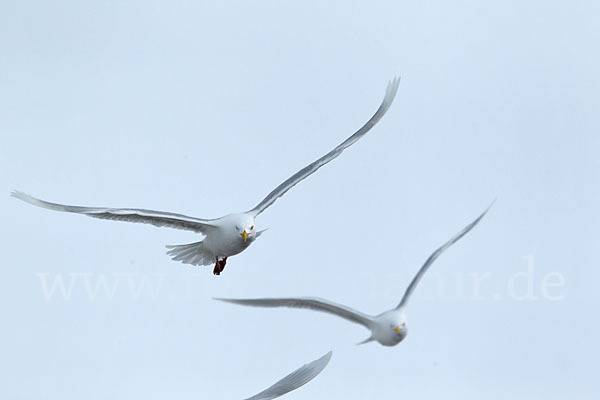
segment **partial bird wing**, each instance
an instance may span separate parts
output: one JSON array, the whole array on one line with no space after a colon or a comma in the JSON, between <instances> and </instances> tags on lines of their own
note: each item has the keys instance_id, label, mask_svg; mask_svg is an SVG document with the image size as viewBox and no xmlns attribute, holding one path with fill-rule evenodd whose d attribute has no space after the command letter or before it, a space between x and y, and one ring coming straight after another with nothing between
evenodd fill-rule
<instances>
[{"instance_id":1,"label":"partial bird wing","mask_svg":"<svg viewBox=\"0 0 600 400\"><path fill-rule=\"evenodd\" d=\"M215 226L210 220L205 220L174 213L140 209L129 209L109 208L89 207L73 206L47 202L18 191L14 191L10 195L30 204L51 210L83 214L91 217L112 220L151 224L158 227L167 227L179 229L189 230L206 234L208 229Z\"/></svg>"},{"instance_id":2,"label":"partial bird wing","mask_svg":"<svg viewBox=\"0 0 600 400\"><path fill-rule=\"evenodd\" d=\"M388 84L383 101L376 112L367 123L351 136L327 154L299 171L277 187L270 193L256 206L251 210L247 212L254 216L258 215L275 202L278 198L282 196L295 185L315 172L321 167L328 163L340 155L345 149L353 144L368 132L386 113L393 101L397 91L399 83L399 78L395 78Z\"/></svg>"},{"instance_id":3,"label":"partial bird wing","mask_svg":"<svg viewBox=\"0 0 600 400\"><path fill-rule=\"evenodd\" d=\"M271 298L249 299L240 299L216 298L216 300L248 306L261 307L271 307L269 308L281 307L310 309L333 314L352 322L360 324L370 329L372 322L372 317L347 307L324 299L316 298Z\"/></svg>"},{"instance_id":4,"label":"partial bird wing","mask_svg":"<svg viewBox=\"0 0 600 400\"><path fill-rule=\"evenodd\" d=\"M433 252L425 262L407 288L401 301L396 308L397 309L405 306L422 277L431 265L441 254L475 227L486 214L493 204L493 202L481 215L448 241L442 246Z\"/></svg>"},{"instance_id":5,"label":"partial bird wing","mask_svg":"<svg viewBox=\"0 0 600 400\"><path fill-rule=\"evenodd\" d=\"M304 365L280 380L270 387L259 393L244 400L270 400L281 396L293 390L297 389L310 381L320 374L322 370L326 367L330 360L332 355L331 351L320 358L316 360Z\"/></svg>"}]
</instances>

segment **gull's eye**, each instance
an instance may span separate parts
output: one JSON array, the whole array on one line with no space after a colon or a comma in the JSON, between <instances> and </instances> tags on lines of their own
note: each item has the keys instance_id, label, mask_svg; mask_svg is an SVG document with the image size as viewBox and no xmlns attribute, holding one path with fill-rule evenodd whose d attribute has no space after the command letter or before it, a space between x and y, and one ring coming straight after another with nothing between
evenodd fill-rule
<instances>
[{"instance_id":1,"label":"gull's eye","mask_svg":"<svg viewBox=\"0 0 600 400\"><path fill-rule=\"evenodd\" d=\"M239 226L236 226L235 228L236 230L240 230Z\"/></svg>"},{"instance_id":2,"label":"gull's eye","mask_svg":"<svg viewBox=\"0 0 600 400\"><path fill-rule=\"evenodd\" d=\"M254 229L254 225L253 224L250 228L250 230L253 230Z\"/></svg>"}]
</instances>

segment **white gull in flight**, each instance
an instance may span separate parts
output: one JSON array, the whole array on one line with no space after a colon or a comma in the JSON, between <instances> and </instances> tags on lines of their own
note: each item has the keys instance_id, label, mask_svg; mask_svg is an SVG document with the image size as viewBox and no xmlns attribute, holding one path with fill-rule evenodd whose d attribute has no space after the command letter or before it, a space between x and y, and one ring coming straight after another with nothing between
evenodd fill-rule
<instances>
[{"instance_id":1,"label":"white gull in flight","mask_svg":"<svg viewBox=\"0 0 600 400\"><path fill-rule=\"evenodd\" d=\"M123 208L88 207L74 206L47 202L18 191L13 191L12 196L36 206L58 211L77 213L97 218L112 220L151 224L156 226L188 230L203 234L205 236L202 241L181 245L169 246L168 254L176 261L194 265L209 265L214 263L213 274L218 275L223 271L228 257L241 253L264 232L256 229L255 218L295 185L337 157L347 148L364 136L386 113L393 101L399 85L399 78L395 78L388 84L384 98L379 108L364 126L327 154L297 172L277 187L252 209L246 212L228 215L215 219L201 219L180 214L143 209Z\"/></svg>"},{"instance_id":2,"label":"white gull in flight","mask_svg":"<svg viewBox=\"0 0 600 400\"><path fill-rule=\"evenodd\" d=\"M278 307L301 308L329 313L364 326L371 331L371 335L365 340L359 344L376 341L385 346L393 346L401 342L407 336L407 328L405 310L409 299L421 279L427 270L438 257L453 244L475 227L488 211L489 206L481 215L443 245L432 253L419 270L407 288L399 304L393 309L384 312L376 316L371 316L355 310L349 307L319 298L270 298L248 299L238 299L216 298L218 300L247 306L264 307Z\"/></svg>"}]
</instances>

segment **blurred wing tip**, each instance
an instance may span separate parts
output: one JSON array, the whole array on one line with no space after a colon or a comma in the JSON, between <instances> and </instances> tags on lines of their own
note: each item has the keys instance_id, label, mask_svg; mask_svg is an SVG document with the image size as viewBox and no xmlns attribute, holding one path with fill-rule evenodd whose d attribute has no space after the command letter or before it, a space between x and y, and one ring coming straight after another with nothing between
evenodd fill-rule
<instances>
[{"instance_id":1,"label":"blurred wing tip","mask_svg":"<svg viewBox=\"0 0 600 400\"><path fill-rule=\"evenodd\" d=\"M213 300L215 300L223 302L232 302L233 299L224 298L216 297L212 297Z\"/></svg>"},{"instance_id":2,"label":"blurred wing tip","mask_svg":"<svg viewBox=\"0 0 600 400\"><path fill-rule=\"evenodd\" d=\"M319 359L320 360L326 360L327 364L329 362L332 356L333 352L331 349L329 352L328 352Z\"/></svg>"},{"instance_id":3,"label":"blurred wing tip","mask_svg":"<svg viewBox=\"0 0 600 400\"><path fill-rule=\"evenodd\" d=\"M487 213L492 207L496 202L498 198L497 196L496 196L489 205L484 211L478 219L480 219L487 214Z\"/></svg>"},{"instance_id":4,"label":"blurred wing tip","mask_svg":"<svg viewBox=\"0 0 600 400\"><path fill-rule=\"evenodd\" d=\"M26 194L22 192L17 190L13 190L12 192L11 190L10 196L14 197L19 198L26 196L28 196Z\"/></svg>"},{"instance_id":5,"label":"blurred wing tip","mask_svg":"<svg viewBox=\"0 0 600 400\"><path fill-rule=\"evenodd\" d=\"M398 77L395 77L391 80L390 80L386 89L386 93L384 99L384 103L391 104L391 103L395 97L396 94L398 89L400 80Z\"/></svg>"},{"instance_id":6,"label":"blurred wing tip","mask_svg":"<svg viewBox=\"0 0 600 400\"><path fill-rule=\"evenodd\" d=\"M17 190L13 190L9 196L14 197L20 200L33 204L37 202L39 200L23 192Z\"/></svg>"},{"instance_id":7,"label":"blurred wing tip","mask_svg":"<svg viewBox=\"0 0 600 400\"><path fill-rule=\"evenodd\" d=\"M311 370L316 371L315 377L327 366L330 361L332 357L333 351L331 350L319 358L309 363L302 367L301 368L301 369L308 368L313 369Z\"/></svg>"}]
</instances>

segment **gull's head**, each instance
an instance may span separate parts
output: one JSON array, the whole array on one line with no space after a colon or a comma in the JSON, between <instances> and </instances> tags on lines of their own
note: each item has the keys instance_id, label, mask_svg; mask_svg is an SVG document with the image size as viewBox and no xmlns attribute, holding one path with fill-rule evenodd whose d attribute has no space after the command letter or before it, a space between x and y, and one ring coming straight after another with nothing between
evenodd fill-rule
<instances>
[{"instance_id":1,"label":"gull's head","mask_svg":"<svg viewBox=\"0 0 600 400\"><path fill-rule=\"evenodd\" d=\"M255 239L256 235L256 230L253 217L245 214L241 214L235 217L234 223L234 227L236 234L240 237L243 242L250 242Z\"/></svg>"},{"instance_id":2,"label":"gull's head","mask_svg":"<svg viewBox=\"0 0 600 400\"><path fill-rule=\"evenodd\" d=\"M391 318L392 316L390 328L393 330L392 334L397 343L401 342L407 335L407 322L404 308L400 308L391 312Z\"/></svg>"},{"instance_id":3,"label":"gull's head","mask_svg":"<svg viewBox=\"0 0 600 400\"><path fill-rule=\"evenodd\" d=\"M407 336L407 326L405 316L403 310L391 310L384 313L375 318L375 323L372 330L374 339L384 346L394 346L401 342Z\"/></svg>"},{"instance_id":4,"label":"gull's head","mask_svg":"<svg viewBox=\"0 0 600 400\"><path fill-rule=\"evenodd\" d=\"M393 328L393 331L396 339L398 343L404 339L406 337L407 333L407 329L406 322L404 321L397 324L392 324L391 328Z\"/></svg>"}]
</instances>

